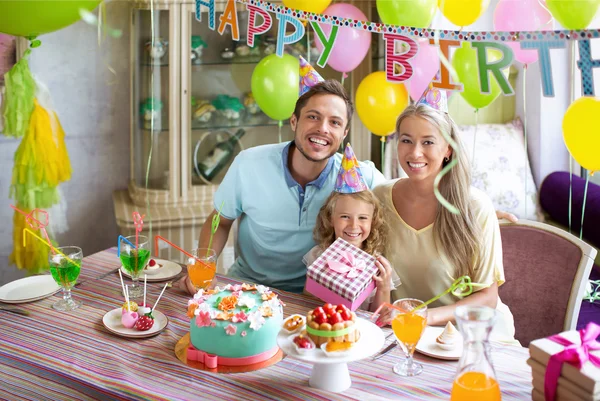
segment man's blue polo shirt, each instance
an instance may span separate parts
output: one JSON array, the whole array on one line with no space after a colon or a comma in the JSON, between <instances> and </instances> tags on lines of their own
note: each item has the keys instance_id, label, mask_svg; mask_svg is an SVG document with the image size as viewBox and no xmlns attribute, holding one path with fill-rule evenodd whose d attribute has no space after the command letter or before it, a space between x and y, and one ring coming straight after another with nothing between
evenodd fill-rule
<instances>
[{"instance_id":1,"label":"man's blue polo shirt","mask_svg":"<svg viewBox=\"0 0 600 401\"><path fill-rule=\"evenodd\" d=\"M228 274L245 280L288 291L299 292L303 290L306 278L306 267L302 261L303 256L314 246L313 231L319 210L334 188L342 157L339 153L330 158L326 167L317 179L307 184L304 189L292 177L288 167L288 155L292 142L260 146L243 151L235 159L215 194L214 206L217 211L223 202L222 215L231 220L240 218L236 253L237 257ZM372 162L361 162L361 171L367 184L371 188L384 182L384 177L374 166Z\"/></svg>"}]
</instances>

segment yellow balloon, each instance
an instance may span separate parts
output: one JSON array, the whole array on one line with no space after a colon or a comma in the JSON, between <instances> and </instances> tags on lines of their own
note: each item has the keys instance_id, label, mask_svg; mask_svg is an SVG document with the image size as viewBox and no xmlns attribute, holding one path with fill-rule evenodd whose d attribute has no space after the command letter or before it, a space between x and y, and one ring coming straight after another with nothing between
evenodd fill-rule
<instances>
[{"instance_id":1,"label":"yellow balloon","mask_svg":"<svg viewBox=\"0 0 600 401\"><path fill-rule=\"evenodd\" d=\"M386 136L394 133L396 121L398 117L408 104L409 97L408 92L403 84L388 82L384 71L378 71L370 74L364 78L357 89L356 96L356 109L359 117L365 126L374 134L380 136Z\"/></svg>"},{"instance_id":2,"label":"yellow balloon","mask_svg":"<svg viewBox=\"0 0 600 401\"><path fill-rule=\"evenodd\" d=\"M283 4L287 7L293 9L305 11L319 14L323 12L330 4L332 0L283 0Z\"/></svg>"},{"instance_id":3,"label":"yellow balloon","mask_svg":"<svg viewBox=\"0 0 600 401\"><path fill-rule=\"evenodd\" d=\"M485 12L489 5L490 0L443 0L443 8L440 0L440 8L444 16L452 23L460 27L464 27L472 24Z\"/></svg>"},{"instance_id":4,"label":"yellow balloon","mask_svg":"<svg viewBox=\"0 0 600 401\"><path fill-rule=\"evenodd\" d=\"M591 172L600 171L600 135L598 135L597 129L600 125L600 99L592 97L581 97L571 104L564 116L562 125L563 129L563 137L566 145L573 158L583 167Z\"/></svg>"}]
</instances>

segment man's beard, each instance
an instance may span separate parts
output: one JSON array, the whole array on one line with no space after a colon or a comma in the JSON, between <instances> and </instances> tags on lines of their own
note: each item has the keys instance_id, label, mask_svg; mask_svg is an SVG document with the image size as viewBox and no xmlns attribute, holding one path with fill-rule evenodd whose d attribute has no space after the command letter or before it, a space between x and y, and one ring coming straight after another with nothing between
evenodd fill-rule
<instances>
[{"instance_id":1,"label":"man's beard","mask_svg":"<svg viewBox=\"0 0 600 401\"><path fill-rule=\"evenodd\" d=\"M331 154L321 159L317 159L313 158L306 153L298 143L294 137L294 144L298 151L308 160L315 163L324 161L335 155L336 152L335 147Z\"/></svg>"}]
</instances>

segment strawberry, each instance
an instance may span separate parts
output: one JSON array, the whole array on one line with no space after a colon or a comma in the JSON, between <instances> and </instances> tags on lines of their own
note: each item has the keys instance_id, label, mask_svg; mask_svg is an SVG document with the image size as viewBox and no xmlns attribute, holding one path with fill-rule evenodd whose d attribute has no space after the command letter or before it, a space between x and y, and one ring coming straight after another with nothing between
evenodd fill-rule
<instances>
[{"instance_id":1,"label":"strawberry","mask_svg":"<svg viewBox=\"0 0 600 401\"><path fill-rule=\"evenodd\" d=\"M150 259L149 264L150 267L154 267L156 265L156 261L154 259Z\"/></svg>"},{"instance_id":2,"label":"strawberry","mask_svg":"<svg viewBox=\"0 0 600 401\"><path fill-rule=\"evenodd\" d=\"M153 325L154 321L153 317L149 314L142 316L138 319L136 323L135 328L140 331L145 331L150 329Z\"/></svg>"}]
</instances>

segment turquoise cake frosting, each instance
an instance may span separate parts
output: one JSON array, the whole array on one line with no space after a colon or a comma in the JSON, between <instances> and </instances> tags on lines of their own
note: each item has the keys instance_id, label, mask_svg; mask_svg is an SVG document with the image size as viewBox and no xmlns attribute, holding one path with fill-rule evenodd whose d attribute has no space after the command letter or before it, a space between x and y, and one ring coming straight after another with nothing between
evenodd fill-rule
<instances>
[{"instance_id":1,"label":"turquoise cake frosting","mask_svg":"<svg viewBox=\"0 0 600 401\"><path fill-rule=\"evenodd\" d=\"M190 342L198 350L225 358L243 358L258 355L277 348L276 337L282 326L283 316L281 303L276 294L266 286L245 284L235 285L230 285L206 291L200 290L188 303L188 314L191 318L190 327Z\"/></svg>"}]
</instances>

